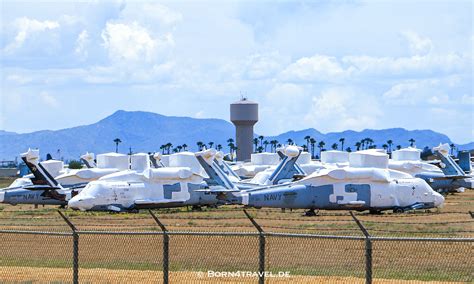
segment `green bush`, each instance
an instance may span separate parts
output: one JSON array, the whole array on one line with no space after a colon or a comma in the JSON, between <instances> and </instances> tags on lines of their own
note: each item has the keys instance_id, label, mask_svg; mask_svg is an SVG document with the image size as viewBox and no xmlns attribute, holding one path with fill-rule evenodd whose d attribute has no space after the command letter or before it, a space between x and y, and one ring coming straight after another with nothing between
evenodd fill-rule
<instances>
[{"instance_id":1,"label":"green bush","mask_svg":"<svg viewBox=\"0 0 474 284\"><path fill-rule=\"evenodd\" d=\"M71 160L69 163L68 167L70 168L68 169L81 169L82 167L82 163L79 161L75 160Z\"/></svg>"}]
</instances>

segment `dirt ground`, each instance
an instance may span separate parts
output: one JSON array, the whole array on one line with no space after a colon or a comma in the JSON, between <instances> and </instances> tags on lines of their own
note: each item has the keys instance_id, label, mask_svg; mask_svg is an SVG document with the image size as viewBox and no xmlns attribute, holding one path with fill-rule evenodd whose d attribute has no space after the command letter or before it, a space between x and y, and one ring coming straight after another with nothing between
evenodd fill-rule
<instances>
[{"instance_id":1,"label":"dirt ground","mask_svg":"<svg viewBox=\"0 0 474 284\"><path fill-rule=\"evenodd\" d=\"M2 279L2 283L52 283L50 282L60 283L71 282L72 275L70 269L57 268L8 267L8 271L0 267L0 279ZM104 269L82 269L79 277L80 283L155 283L160 282L163 276L161 272L151 271L110 270ZM169 280L174 283L256 283L256 277L209 277L208 272L201 272L171 272ZM365 279L350 277L334 277L312 276L291 276L287 277L281 277L267 278L266 283L294 283L311 284L324 283L365 283ZM379 279L374 279L374 283L387 284L395 283L399 284L412 283L414 281L401 280ZM430 281L422 283L429 284L452 283L460 283L458 282L449 282Z\"/></svg>"},{"instance_id":2,"label":"dirt ground","mask_svg":"<svg viewBox=\"0 0 474 284\"><path fill-rule=\"evenodd\" d=\"M270 236L266 238L266 268L272 271L291 271L291 282L306 283L362 283L365 269L365 240L284 237ZM410 281L458 281L473 282L472 242L429 242L383 241L373 241L373 267L375 283L404 283ZM163 235L103 235L82 233L79 239L80 282L106 283L151 282L161 278ZM227 282L256 282L251 278L216 278L198 277L198 271L255 271L258 266L258 236L248 236L170 235L170 279L174 282L214 283ZM0 233L0 283L17 282L39 283L46 282L70 282L72 270L72 238L68 236L59 236ZM474 210L474 190L448 196L444 207L440 209L393 214L389 212L379 215L371 215L366 212L355 212L357 217L373 236L435 237L451 238L456 237L474 237L474 221L469 212ZM360 230L348 213L343 211L321 211L316 217L303 217L303 210L247 209L265 232L278 232L346 236L363 236ZM191 211L186 208L153 211L171 232L257 232L239 206L225 206L217 209L205 208L201 211ZM60 209L80 231L149 232L160 232L159 228L147 211L134 214L86 213ZM70 232L70 229L56 211L56 207L40 207L36 209L31 205L12 206L0 205L0 230L6 230ZM287 283L289 278L271 278L270 283Z\"/></svg>"}]
</instances>

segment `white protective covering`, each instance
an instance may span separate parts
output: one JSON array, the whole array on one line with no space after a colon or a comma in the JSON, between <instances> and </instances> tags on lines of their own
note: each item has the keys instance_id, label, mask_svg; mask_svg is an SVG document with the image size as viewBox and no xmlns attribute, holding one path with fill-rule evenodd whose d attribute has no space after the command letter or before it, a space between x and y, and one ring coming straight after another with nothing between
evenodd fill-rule
<instances>
[{"instance_id":1,"label":"white protective covering","mask_svg":"<svg viewBox=\"0 0 474 284\"><path fill-rule=\"evenodd\" d=\"M392 152L392 160L397 161L420 161L421 159L420 154L421 156L421 150L416 148L409 147L403 149L397 150Z\"/></svg>"},{"instance_id":2,"label":"white protective covering","mask_svg":"<svg viewBox=\"0 0 474 284\"><path fill-rule=\"evenodd\" d=\"M176 153L169 156L169 167L188 167L193 173L198 175L207 176L195 156L194 153L190 152L178 152L180 153Z\"/></svg>"},{"instance_id":3,"label":"white protective covering","mask_svg":"<svg viewBox=\"0 0 474 284\"><path fill-rule=\"evenodd\" d=\"M298 158L297 160L298 164L308 164L312 162L311 158L311 154L307 152L302 152Z\"/></svg>"},{"instance_id":4,"label":"white protective covering","mask_svg":"<svg viewBox=\"0 0 474 284\"><path fill-rule=\"evenodd\" d=\"M48 160L46 161L42 161L41 164L51 176L56 177L63 173L62 172L64 168L64 164L62 161L54 160Z\"/></svg>"},{"instance_id":5,"label":"white protective covering","mask_svg":"<svg viewBox=\"0 0 474 284\"><path fill-rule=\"evenodd\" d=\"M161 158L161 162L165 167L169 167L170 165L170 156L172 155L162 155Z\"/></svg>"},{"instance_id":6,"label":"white protective covering","mask_svg":"<svg viewBox=\"0 0 474 284\"><path fill-rule=\"evenodd\" d=\"M95 164L94 160L95 158L95 157L94 153L85 152L87 153L79 157L82 159L86 161L91 165Z\"/></svg>"},{"instance_id":7,"label":"white protective covering","mask_svg":"<svg viewBox=\"0 0 474 284\"><path fill-rule=\"evenodd\" d=\"M324 163L345 163L349 161L349 153L344 151L331 150L329 151L325 151L321 152L321 162Z\"/></svg>"},{"instance_id":8,"label":"white protective covering","mask_svg":"<svg viewBox=\"0 0 474 284\"><path fill-rule=\"evenodd\" d=\"M388 168L389 158L387 154L378 151L364 150L363 151L353 152L349 154L349 163L350 167L363 168L380 168L384 169Z\"/></svg>"},{"instance_id":9,"label":"white protective covering","mask_svg":"<svg viewBox=\"0 0 474 284\"><path fill-rule=\"evenodd\" d=\"M441 153L442 155L447 156L449 155L450 148L449 144L445 143L446 144L441 144L438 146L433 148L434 151L437 151Z\"/></svg>"},{"instance_id":10,"label":"white protective covering","mask_svg":"<svg viewBox=\"0 0 474 284\"><path fill-rule=\"evenodd\" d=\"M441 169L434 165L421 161L398 161L390 160L389 163L388 167L391 169L407 173L414 176L414 175L425 172L431 172L442 173Z\"/></svg>"},{"instance_id":11,"label":"white protective covering","mask_svg":"<svg viewBox=\"0 0 474 284\"><path fill-rule=\"evenodd\" d=\"M19 155L22 157L26 157L27 160L32 163L35 164L39 162L39 150L37 149L28 149L28 151Z\"/></svg>"},{"instance_id":12,"label":"white protective covering","mask_svg":"<svg viewBox=\"0 0 474 284\"><path fill-rule=\"evenodd\" d=\"M280 159L278 154L276 153L253 153L255 154L251 154L251 164L254 165L276 165L279 163Z\"/></svg>"},{"instance_id":13,"label":"white protective covering","mask_svg":"<svg viewBox=\"0 0 474 284\"><path fill-rule=\"evenodd\" d=\"M165 168L151 169L149 171L149 176L150 180L154 181L176 179L187 179L192 177L193 173L191 169L187 167L167 167L169 168Z\"/></svg>"},{"instance_id":14,"label":"white protective covering","mask_svg":"<svg viewBox=\"0 0 474 284\"><path fill-rule=\"evenodd\" d=\"M97 155L97 167L100 168L115 168L121 170L125 170L129 169L129 156L127 155L111 152L113 153L109 153L101 154Z\"/></svg>"},{"instance_id":15,"label":"white protective covering","mask_svg":"<svg viewBox=\"0 0 474 284\"><path fill-rule=\"evenodd\" d=\"M130 160L130 166L131 170L134 170L138 172L142 172L150 168L150 159L148 154L144 153L139 153L131 155Z\"/></svg>"},{"instance_id":16,"label":"white protective covering","mask_svg":"<svg viewBox=\"0 0 474 284\"><path fill-rule=\"evenodd\" d=\"M333 179L342 180L348 180L361 179L374 181L385 182L390 182L390 173L387 169L375 168L353 168L347 167L349 168L341 168L330 170L327 175Z\"/></svg>"}]
</instances>

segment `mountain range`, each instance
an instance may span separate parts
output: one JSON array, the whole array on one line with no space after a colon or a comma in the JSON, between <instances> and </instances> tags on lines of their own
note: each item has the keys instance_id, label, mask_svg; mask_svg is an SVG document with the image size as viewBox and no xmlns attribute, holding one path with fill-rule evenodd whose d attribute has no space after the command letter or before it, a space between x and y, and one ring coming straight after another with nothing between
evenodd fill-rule
<instances>
[{"instance_id":1,"label":"mountain range","mask_svg":"<svg viewBox=\"0 0 474 284\"><path fill-rule=\"evenodd\" d=\"M128 153L130 148L135 152L150 152L159 151L160 146L169 142L175 146L187 144L189 150L197 150L196 142L201 141L207 143L212 141L216 145L221 144L224 150L228 151L227 140L234 137L234 127L230 122L220 119L202 119L183 117L166 116L149 112L120 110L107 117L93 124L58 130L45 130L21 134L0 130L0 160L13 160L29 148L39 148L42 158L49 152L55 158L76 159L85 152L101 153L115 151L114 139L118 138L122 141L119 145L119 152ZM344 148L349 147L355 149L354 143L365 138L371 138L379 148L389 139L393 140L393 148L400 144L403 148L409 145L408 139L413 138L419 148L436 146L440 143L453 143L448 136L429 130L408 130L401 128L395 128L379 130L367 129L359 132L350 130L339 132L322 133L313 128L286 132L276 136L267 136L265 140L277 140L284 145L289 138L299 145L306 144L305 136L312 136L317 142L324 141L328 150L334 142L340 144L339 139L344 138ZM462 145L458 145L458 149L474 149L474 142Z\"/></svg>"}]
</instances>

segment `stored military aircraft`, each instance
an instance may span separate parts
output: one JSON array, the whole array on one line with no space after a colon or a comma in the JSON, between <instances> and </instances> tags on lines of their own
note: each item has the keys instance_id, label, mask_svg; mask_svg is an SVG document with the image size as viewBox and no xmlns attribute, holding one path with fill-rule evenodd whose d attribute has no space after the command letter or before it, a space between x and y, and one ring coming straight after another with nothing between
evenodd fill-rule
<instances>
[{"instance_id":1,"label":"stored military aircraft","mask_svg":"<svg viewBox=\"0 0 474 284\"><path fill-rule=\"evenodd\" d=\"M13 205L22 204L55 205L65 206L67 202L80 188L63 188L51 175L38 160L38 150L33 150L29 149L28 152L21 154L22 159L33 174L33 178L30 179L32 184L28 184L13 188L10 187L0 191L0 203L4 203Z\"/></svg>"},{"instance_id":2,"label":"stored military aircraft","mask_svg":"<svg viewBox=\"0 0 474 284\"><path fill-rule=\"evenodd\" d=\"M348 167L333 169L325 169L294 182L286 184L239 190L236 185L229 181L219 186L204 190L211 193L217 194L229 204L240 204L253 207L291 208L296 209L308 209L307 215L312 216L317 209L334 210L369 210L373 213L390 210L398 213L413 209L425 209L437 207L443 204L444 200L443 196L436 192L423 180L404 173L384 168L362 167ZM370 155L367 153L351 153L351 155ZM220 172L218 176L224 176L224 172ZM388 163L388 155L385 162ZM219 172L219 168L214 168Z\"/></svg>"},{"instance_id":3,"label":"stored military aircraft","mask_svg":"<svg viewBox=\"0 0 474 284\"><path fill-rule=\"evenodd\" d=\"M439 165L443 173L430 172L422 173L415 175L415 176L424 180L436 191L444 193L453 192L458 192L461 188L474 189L474 177L467 175L460 165L458 165L448 153L449 151L449 145L445 144L434 148L434 152L436 156L441 160Z\"/></svg>"},{"instance_id":4,"label":"stored military aircraft","mask_svg":"<svg viewBox=\"0 0 474 284\"><path fill-rule=\"evenodd\" d=\"M149 167L141 171L133 170L123 171L105 176L96 181L90 182L79 194L75 196L68 202L68 206L73 209L84 211L107 211L120 212L127 211L134 212L139 209L152 208L166 208L192 205L191 206L215 205L221 203L215 195L204 192L196 191L199 189L206 189L207 185L199 173L201 169L193 169L189 167L175 167L153 168ZM148 154L145 158L149 159Z\"/></svg>"},{"instance_id":5,"label":"stored military aircraft","mask_svg":"<svg viewBox=\"0 0 474 284\"><path fill-rule=\"evenodd\" d=\"M288 147L278 149L277 152L282 159L281 161L275 169L268 169L257 174L254 178L247 180L241 180L232 170L220 157L219 153L214 149L210 149L195 153L195 155L200 164L204 169L209 178L205 178L206 183L210 186L218 185L223 186L228 186L231 182L235 185L237 189L248 189L262 186L263 185L274 185L293 181L294 177L302 177L306 175L296 162L302 150L301 148L294 146L286 146Z\"/></svg>"}]
</instances>

